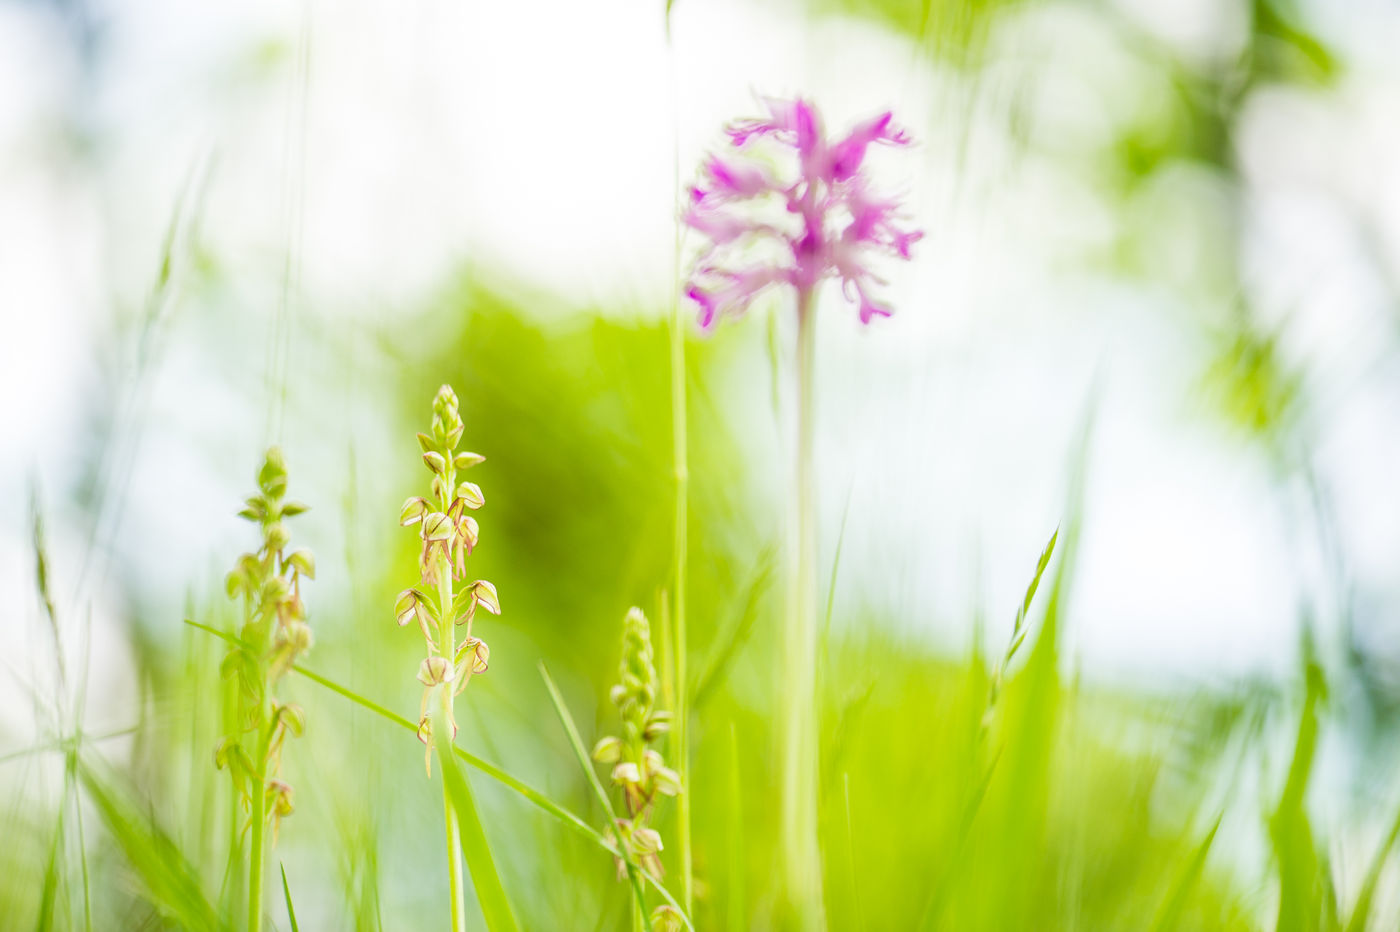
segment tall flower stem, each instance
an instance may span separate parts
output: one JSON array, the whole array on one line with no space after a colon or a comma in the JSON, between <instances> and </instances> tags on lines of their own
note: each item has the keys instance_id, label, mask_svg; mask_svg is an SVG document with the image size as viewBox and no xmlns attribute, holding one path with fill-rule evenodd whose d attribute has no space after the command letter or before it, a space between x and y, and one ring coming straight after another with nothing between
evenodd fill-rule
<instances>
[{"instance_id":1,"label":"tall flower stem","mask_svg":"<svg viewBox=\"0 0 1400 932\"><path fill-rule=\"evenodd\" d=\"M453 932L465 932L466 924L464 892L463 858L459 828L447 783L444 776L444 804L449 883ZM439 627L439 651L441 656L451 660L456 654L454 620L451 616L454 595L451 565L446 558L441 558L437 570L437 586L442 615ZM450 681L441 685L442 727L450 728L453 720L453 696L455 684ZM449 465L447 486L451 488L453 471ZM450 742L455 740L450 734L444 737Z\"/></svg>"},{"instance_id":2,"label":"tall flower stem","mask_svg":"<svg viewBox=\"0 0 1400 932\"><path fill-rule=\"evenodd\" d=\"M813 292L807 289L798 290L797 429L791 504L787 594L783 645L783 733L781 835L785 908L797 926L806 929L822 927L821 890L821 865L817 834L819 749L817 744L816 659L816 531L814 465L814 378L816 341Z\"/></svg>"},{"instance_id":3,"label":"tall flower stem","mask_svg":"<svg viewBox=\"0 0 1400 932\"><path fill-rule=\"evenodd\" d=\"M271 725L261 728L253 759L254 773L252 783L254 790L251 797L250 832L248 923L249 932L261 932L265 844L265 830L267 818L267 759ZM260 721L268 722L271 718L270 701L264 696L264 713Z\"/></svg>"},{"instance_id":4,"label":"tall flower stem","mask_svg":"<svg viewBox=\"0 0 1400 932\"><path fill-rule=\"evenodd\" d=\"M681 900L687 915L692 909L691 795L689 791L688 684L687 659L686 588L688 553L688 470L686 372L684 327L677 307L670 326L673 451L675 480L674 601L674 648L675 698L674 739L676 764L682 785L687 790L678 796L677 831L681 865Z\"/></svg>"}]
</instances>

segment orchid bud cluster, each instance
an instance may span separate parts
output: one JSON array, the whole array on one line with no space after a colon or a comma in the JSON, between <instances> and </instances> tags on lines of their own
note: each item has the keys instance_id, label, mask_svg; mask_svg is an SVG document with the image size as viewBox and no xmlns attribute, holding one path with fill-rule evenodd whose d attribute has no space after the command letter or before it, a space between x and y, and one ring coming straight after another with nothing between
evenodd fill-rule
<instances>
[{"instance_id":1,"label":"orchid bud cluster","mask_svg":"<svg viewBox=\"0 0 1400 932\"><path fill-rule=\"evenodd\" d=\"M485 461L480 454L458 450L463 432L457 397L450 386L443 385L436 395L430 434L417 434L424 463L432 475L430 498L412 497L405 502L400 515L401 526L417 526L421 545L419 557L420 585L400 592L394 611L400 627L416 621L425 640L428 654L420 665L417 678L424 686L418 734L426 746L430 769L432 741L429 701L435 690L451 690L444 704L454 739L457 730L450 700L462 692L472 676L487 672L490 653L487 643L473 635L473 621L478 608L499 616L500 606L495 586L487 580L475 580L454 592L454 583L466 577L465 561L478 543L479 525L469 513L485 505L481 488L469 481L458 481L458 473ZM459 645L455 640L455 627L464 625L464 636Z\"/></svg>"},{"instance_id":2,"label":"orchid bud cluster","mask_svg":"<svg viewBox=\"0 0 1400 932\"><path fill-rule=\"evenodd\" d=\"M604 736L593 748L593 758L600 763L612 765L611 781L622 789L627 817L617 819L609 838L627 847L630 854L652 874L659 877L663 872L659 854L663 847L660 835L647 825L657 796L675 796L681 792L681 782L677 773L666 766L660 753L651 746L670 730L670 714L655 708L657 684L648 620L640 609L633 607L624 620L623 646L619 683L612 688L610 696L622 719L622 736Z\"/></svg>"},{"instance_id":3,"label":"orchid bud cluster","mask_svg":"<svg viewBox=\"0 0 1400 932\"><path fill-rule=\"evenodd\" d=\"M239 699L239 732L222 740L215 754L216 767L229 767L244 803L251 806L254 792L265 793L264 810L275 826L293 811L292 788L278 777L283 744L288 734L302 735L305 725L304 712L298 705L281 702L274 694L276 684L313 642L300 589L302 579L315 579L314 556L307 550L288 551L289 535L285 520L306 511L308 506L286 499L287 473L280 449L270 448L256 477L260 492L247 499L240 516L260 526L263 544L256 552L243 554L225 580L228 597L244 602L244 617L237 641L221 665L222 674L237 680ZM243 741L249 733L256 737L251 751ZM254 786L261 778L263 787Z\"/></svg>"}]
</instances>

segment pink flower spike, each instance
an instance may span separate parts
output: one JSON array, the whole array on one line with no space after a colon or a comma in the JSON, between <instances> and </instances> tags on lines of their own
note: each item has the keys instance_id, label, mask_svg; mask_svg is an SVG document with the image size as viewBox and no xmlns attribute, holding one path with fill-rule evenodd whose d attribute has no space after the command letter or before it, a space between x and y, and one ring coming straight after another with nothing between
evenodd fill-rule
<instances>
[{"instance_id":1,"label":"pink flower spike","mask_svg":"<svg viewBox=\"0 0 1400 932\"><path fill-rule=\"evenodd\" d=\"M864 168L871 145L907 146L910 137L895 126L888 111L861 122L837 140L826 139L820 114L812 103L799 98L791 100L765 100L768 116L735 122L726 131L738 150L725 158L710 155L702 165L702 180L691 188L682 221L707 240L688 284L686 296L698 305L700 325L708 330L721 316L743 314L759 293L773 285L787 285L810 297L825 280L840 279L846 299L856 305L863 324L892 311L869 294L866 287L879 283L870 260L877 254L906 260L923 233L899 225L899 199L873 194ZM756 266L745 255L755 247L770 259Z\"/></svg>"}]
</instances>

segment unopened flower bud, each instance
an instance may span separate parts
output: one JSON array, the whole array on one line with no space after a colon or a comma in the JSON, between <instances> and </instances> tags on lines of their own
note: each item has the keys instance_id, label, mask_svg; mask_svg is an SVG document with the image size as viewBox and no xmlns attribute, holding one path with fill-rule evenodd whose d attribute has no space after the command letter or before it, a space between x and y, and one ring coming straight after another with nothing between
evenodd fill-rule
<instances>
[{"instance_id":1,"label":"unopened flower bud","mask_svg":"<svg viewBox=\"0 0 1400 932\"><path fill-rule=\"evenodd\" d=\"M423 461L433 473L439 475L443 474L446 470L447 463L442 454L434 450L423 454Z\"/></svg>"},{"instance_id":2,"label":"unopened flower bud","mask_svg":"<svg viewBox=\"0 0 1400 932\"><path fill-rule=\"evenodd\" d=\"M264 581L263 588L263 599L268 603L279 604L288 596L290 589L286 580L281 577L273 576Z\"/></svg>"},{"instance_id":3,"label":"unopened flower bud","mask_svg":"<svg viewBox=\"0 0 1400 932\"><path fill-rule=\"evenodd\" d=\"M225 583L225 590L230 599L236 598L239 593L245 589L249 581L246 575L237 568L226 576Z\"/></svg>"},{"instance_id":4,"label":"unopened flower bud","mask_svg":"<svg viewBox=\"0 0 1400 932\"><path fill-rule=\"evenodd\" d=\"M446 515L440 512L431 512L424 518L421 533L423 540L431 542L448 540L453 534L454 529L451 521Z\"/></svg>"},{"instance_id":5,"label":"unopened flower bud","mask_svg":"<svg viewBox=\"0 0 1400 932\"><path fill-rule=\"evenodd\" d=\"M430 452L436 448L436 444L433 438L426 434L419 432L416 436L420 444L421 450L424 453Z\"/></svg>"},{"instance_id":6,"label":"unopened flower bud","mask_svg":"<svg viewBox=\"0 0 1400 932\"><path fill-rule=\"evenodd\" d=\"M482 639L470 637L464 640L458 651L459 660L468 661L470 670L474 674L482 674L488 670L490 652L489 647Z\"/></svg>"},{"instance_id":7,"label":"unopened flower bud","mask_svg":"<svg viewBox=\"0 0 1400 932\"><path fill-rule=\"evenodd\" d=\"M647 718L643 733L644 740L651 742L670 731L671 717L670 712L660 711L655 711Z\"/></svg>"},{"instance_id":8,"label":"unopened flower bud","mask_svg":"<svg viewBox=\"0 0 1400 932\"><path fill-rule=\"evenodd\" d=\"M401 592L397 598L395 608L396 620L399 626L406 626L421 609L422 595L417 589L406 589Z\"/></svg>"},{"instance_id":9,"label":"unopened flower bud","mask_svg":"<svg viewBox=\"0 0 1400 932\"><path fill-rule=\"evenodd\" d=\"M450 385L444 384L439 388L434 401L434 412L440 416L445 416L448 411L456 412L459 405L458 398Z\"/></svg>"},{"instance_id":10,"label":"unopened flower bud","mask_svg":"<svg viewBox=\"0 0 1400 932\"><path fill-rule=\"evenodd\" d=\"M278 709L278 714L281 720L294 735L301 736L305 730L305 711L297 704L288 704Z\"/></svg>"},{"instance_id":11,"label":"unopened flower bud","mask_svg":"<svg viewBox=\"0 0 1400 932\"><path fill-rule=\"evenodd\" d=\"M429 510L428 502L423 497L412 497L406 500L401 510L400 521L401 526L410 526L420 521Z\"/></svg>"},{"instance_id":12,"label":"unopened flower bud","mask_svg":"<svg viewBox=\"0 0 1400 932\"><path fill-rule=\"evenodd\" d=\"M267 452L264 463L258 474L258 485L264 493L273 498L279 498L285 493L287 482L287 475L284 461L280 449L272 446Z\"/></svg>"},{"instance_id":13,"label":"unopened flower bud","mask_svg":"<svg viewBox=\"0 0 1400 932\"><path fill-rule=\"evenodd\" d=\"M314 555L308 550L297 550L289 558L289 562L299 575L311 580L315 579L315 564Z\"/></svg>"},{"instance_id":14,"label":"unopened flower bud","mask_svg":"<svg viewBox=\"0 0 1400 932\"><path fill-rule=\"evenodd\" d=\"M458 485L456 492L456 498L464 502L467 507L474 510L482 507L485 503L483 494L480 488L474 483L464 481Z\"/></svg>"},{"instance_id":15,"label":"unopened flower bud","mask_svg":"<svg viewBox=\"0 0 1400 932\"><path fill-rule=\"evenodd\" d=\"M641 782L640 772L636 764L632 762L620 762L614 767L611 774L612 781L617 784L627 786L635 786Z\"/></svg>"},{"instance_id":16,"label":"unopened flower bud","mask_svg":"<svg viewBox=\"0 0 1400 932\"><path fill-rule=\"evenodd\" d=\"M293 802L293 788L285 782L277 779L269 779L267 787L267 799L272 804L271 808L274 814L279 817L289 816L294 811Z\"/></svg>"},{"instance_id":17,"label":"unopened flower bud","mask_svg":"<svg viewBox=\"0 0 1400 932\"><path fill-rule=\"evenodd\" d=\"M284 637L286 642L297 652L303 652L311 648L313 641L313 634L309 625L301 621L294 621L286 626Z\"/></svg>"},{"instance_id":18,"label":"unopened flower bud","mask_svg":"<svg viewBox=\"0 0 1400 932\"><path fill-rule=\"evenodd\" d=\"M464 451L456 454L453 461L455 468L461 470L473 467L485 461L485 457L479 454L472 452Z\"/></svg>"},{"instance_id":19,"label":"unopened flower bud","mask_svg":"<svg viewBox=\"0 0 1400 932\"><path fill-rule=\"evenodd\" d=\"M684 927L681 913L674 907L669 904L659 905L652 913L651 920L654 932L680 932Z\"/></svg>"},{"instance_id":20,"label":"unopened flower bud","mask_svg":"<svg viewBox=\"0 0 1400 932\"><path fill-rule=\"evenodd\" d=\"M289 535L285 527L281 522L277 522L268 527L265 536L265 542L268 550L273 551L279 551L283 549L289 541Z\"/></svg>"},{"instance_id":21,"label":"unopened flower bud","mask_svg":"<svg viewBox=\"0 0 1400 932\"><path fill-rule=\"evenodd\" d=\"M591 755L595 761L605 764L613 764L619 761L622 749L622 743L620 739L614 736L607 736L597 741Z\"/></svg>"},{"instance_id":22,"label":"unopened flower bud","mask_svg":"<svg viewBox=\"0 0 1400 932\"><path fill-rule=\"evenodd\" d=\"M478 580L472 584L476 600L481 607L493 614L499 615L501 611L498 595L493 584L485 580Z\"/></svg>"},{"instance_id":23,"label":"unopened flower bud","mask_svg":"<svg viewBox=\"0 0 1400 932\"><path fill-rule=\"evenodd\" d=\"M639 828L633 832L631 838L633 850L640 856L644 856L656 854L663 850L662 840L658 832L650 828Z\"/></svg>"},{"instance_id":24,"label":"unopened flower bud","mask_svg":"<svg viewBox=\"0 0 1400 932\"><path fill-rule=\"evenodd\" d=\"M662 766L656 769L652 774L652 778L656 787L657 792L669 796L679 795L682 790L682 785L678 773L670 768Z\"/></svg>"},{"instance_id":25,"label":"unopened flower bud","mask_svg":"<svg viewBox=\"0 0 1400 932\"><path fill-rule=\"evenodd\" d=\"M422 661L417 677L420 682L427 686L432 686L451 681L453 674L453 668L451 662L446 658L438 656L429 656Z\"/></svg>"},{"instance_id":26,"label":"unopened flower bud","mask_svg":"<svg viewBox=\"0 0 1400 932\"><path fill-rule=\"evenodd\" d=\"M238 512L238 516L260 524L267 516L267 503L265 498L261 496L255 496L247 499L245 503L246 507Z\"/></svg>"}]
</instances>

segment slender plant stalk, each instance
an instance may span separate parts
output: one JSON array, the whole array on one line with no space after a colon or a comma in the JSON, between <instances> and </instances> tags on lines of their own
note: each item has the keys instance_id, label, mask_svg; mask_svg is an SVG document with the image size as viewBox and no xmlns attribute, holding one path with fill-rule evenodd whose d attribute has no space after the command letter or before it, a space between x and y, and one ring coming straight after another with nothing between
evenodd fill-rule
<instances>
[{"instance_id":1,"label":"slender plant stalk","mask_svg":"<svg viewBox=\"0 0 1400 932\"><path fill-rule=\"evenodd\" d=\"M251 837L249 872L248 932L261 932L264 864L267 809L266 776L268 744L271 732L269 728L260 730L259 739L253 760L254 772L250 819ZM268 698L265 694L262 721L269 721L271 716Z\"/></svg>"},{"instance_id":2,"label":"slender plant stalk","mask_svg":"<svg viewBox=\"0 0 1400 932\"><path fill-rule=\"evenodd\" d=\"M685 351L685 322L679 300L675 300L670 322L671 386L674 469L675 476L674 609L674 678L675 682L673 740L675 764L683 789L677 801L677 839L679 848L681 899L687 913L691 912L693 870L691 836L691 810L689 744L689 686L687 664L686 586L688 555L688 460L687 375ZM671 4L668 0L665 12L665 33L670 59L669 74L673 117L679 121L676 65L670 20ZM673 154L676 203L681 199L679 128L677 122L673 136ZM680 274L681 226L676 222L673 256L677 280Z\"/></svg>"},{"instance_id":3,"label":"slender plant stalk","mask_svg":"<svg viewBox=\"0 0 1400 932\"><path fill-rule=\"evenodd\" d=\"M673 446L675 480L674 603L674 668L675 672L674 739L676 767L684 790L678 797L677 834L681 865L681 899L688 914L692 904L691 800L689 774L689 687L687 663L686 586L688 554L688 463L686 373L684 328L678 306L670 327Z\"/></svg>"},{"instance_id":4,"label":"slender plant stalk","mask_svg":"<svg viewBox=\"0 0 1400 932\"><path fill-rule=\"evenodd\" d=\"M781 814L781 854L787 908L798 927L821 928L821 867L817 828L817 786L818 760L815 676L817 652L815 551L816 533L814 482L814 378L816 339L812 292L804 290L798 294L798 415L789 554L789 581L783 645L783 796Z\"/></svg>"},{"instance_id":5,"label":"slender plant stalk","mask_svg":"<svg viewBox=\"0 0 1400 932\"><path fill-rule=\"evenodd\" d=\"M444 777L444 801L449 884L450 889L453 932L465 932L466 921L460 832L447 782ZM441 657L455 658L455 624L449 615L453 604L452 567L444 560L439 563L437 583L440 604L446 614L439 627L439 645ZM441 687L443 727L452 728L453 683L447 683ZM453 738L449 731L443 738L451 744Z\"/></svg>"}]
</instances>

